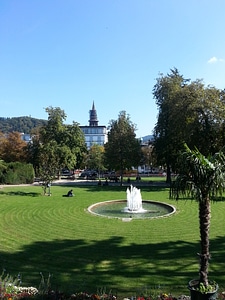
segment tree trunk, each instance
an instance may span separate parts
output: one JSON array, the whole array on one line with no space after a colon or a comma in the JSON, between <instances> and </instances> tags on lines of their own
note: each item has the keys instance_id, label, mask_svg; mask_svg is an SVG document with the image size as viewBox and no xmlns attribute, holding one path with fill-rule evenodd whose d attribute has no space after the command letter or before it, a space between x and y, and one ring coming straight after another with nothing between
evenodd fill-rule
<instances>
[{"instance_id":1,"label":"tree trunk","mask_svg":"<svg viewBox=\"0 0 225 300\"><path fill-rule=\"evenodd\" d=\"M203 198L199 201L199 219L200 231L201 249L201 253L199 254L200 258L200 268L199 272L200 278L200 282L202 282L206 287L208 284L208 268L210 256L209 249L209 235L210 219L211 215L210 206L210 202L208 193L204 195L204 191L202 194Z\"/></svg>"},{"instance_id":2,"label":"tree trunk","mask_svg":"<svg viewBox=\"0 0 225 300\"><path fill-rule=\"evenodd\" d=\"M170 166L167 162L166 164L167 169L166 174L166 183L169 183L170 185L171 181L171 171Z\"/></svg>"},{"instance_id":3,"label":"tree trunk","mask_svg":"<svg viewBox=\"0 0 225 300\"><path fill-rule=\"evenodd\" d=\"M122 186L123 182L123 169L121 167L120 172L120 186Z\"/></svg>"}]
</instances>

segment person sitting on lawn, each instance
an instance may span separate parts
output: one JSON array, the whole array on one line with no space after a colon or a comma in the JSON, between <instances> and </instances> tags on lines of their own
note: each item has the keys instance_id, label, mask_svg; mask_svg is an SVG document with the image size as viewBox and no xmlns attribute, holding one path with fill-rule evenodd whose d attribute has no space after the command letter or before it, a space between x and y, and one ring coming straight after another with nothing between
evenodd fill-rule
<instances>
[{"instance_id":1,"label":"person sitting on lawn","mask_svg":"<svg viewBox=\"0 0 225 300\"><path fill-rule=\"evenodd\" d=\"M73 195L73 190L72 189L67 193L67 197L71 197L75 195Z\"/></svg>"}]
</instances>

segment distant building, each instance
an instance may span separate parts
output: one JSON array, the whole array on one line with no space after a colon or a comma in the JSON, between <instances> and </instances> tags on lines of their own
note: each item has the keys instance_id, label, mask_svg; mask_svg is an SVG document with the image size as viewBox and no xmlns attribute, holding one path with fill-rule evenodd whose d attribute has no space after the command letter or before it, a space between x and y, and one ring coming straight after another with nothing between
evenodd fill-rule
<instances>
[{"instance_id":1,"label":"distant building","mask_svg":"<svg viewBox=\"0 0 225 300\"><path fill-rule=\"evenodd\" d=\"M153 143L154 141L154 136L152 135L148 135L143 137L142 136L141 141L142 145L148 145Z\"/></svg>"},{"instance_id":2,"label":"distant building","mask_svg":"<svg viewBox=\"0 0 225 300\"><path fill-rule=\"evenodd\" d=\"M79 126L82 131L83 131L87 148L88 149L90 149L92 145L96 144L99 145L104 146L104 144L108 142L108 136L107 129L105 125L99 126L101 125L98 125L99 121L98 120L97 113L94 102L93 100L92 108L89 112L89 125L83 126ZM154 139L153 135L149 135L139 138L142 146L148 146L152 144L154 140ZM29 134L25 133L21 133L21 139L28 143L28 142L32 141L32 136Z\"/></svg>"},{"instance_id":3,"label":"distant building","mask_svg":"<svg viewBox=\"0 0 225 300\"><path fill-rule=\"evenodd\" d=\"M20 133L21 137L22 140L28 143L29 142L31 142L32 138L30 134Z\"/></svg>"},{"instance_id":4,"label":"distant building","mask_svg":"<svg viewBox=\"0 0 225 300\"><path fill-rule=\"evenodd\" d=\"M85 142L88 149L90 149L91 146L95 144L103 146L107 141L107 133L106 126L99 126L98 123L97 112L95 108L94 101L93 102L92 108L89 112L89 126L79 126L82 131L83 131L85 138Z\"/></svg>"}]
</instances>

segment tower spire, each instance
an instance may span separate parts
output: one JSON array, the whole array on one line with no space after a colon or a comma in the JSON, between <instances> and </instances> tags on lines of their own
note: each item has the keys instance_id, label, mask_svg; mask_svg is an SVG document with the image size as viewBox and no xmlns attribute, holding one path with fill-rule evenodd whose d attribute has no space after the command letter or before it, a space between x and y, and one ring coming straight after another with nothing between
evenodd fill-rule
<instances>
[{"instance_id":1,"label":"tower spire","mask_svg":"<svg viewBox=\"0 0 225 300\"><path fill-rule=\"evenodd\" d=\"M98 126L97 112L95 108L94 101L93 102L92 108L89 112L90 117L89 122L89 126Z\"/></svg>"}]
</instances>

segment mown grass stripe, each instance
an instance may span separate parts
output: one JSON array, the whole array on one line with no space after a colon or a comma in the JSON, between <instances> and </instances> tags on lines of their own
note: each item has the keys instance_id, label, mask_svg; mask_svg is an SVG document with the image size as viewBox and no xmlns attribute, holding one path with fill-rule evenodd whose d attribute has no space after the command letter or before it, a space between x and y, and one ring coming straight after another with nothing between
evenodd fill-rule
<instances>
[{"instance_id":1,"label":"mown grass stripe","mask_svg":"<svg viewBox=\"0 0 225 300\"><path fill-rule=\"evenodd\" d=\"M53 273L53 286L60 286L68 290L87 290L96 291L97 287L115 288L121 292L136 291L146 287L157 285L168 286L168 291L173 288L173 294L186 291L187 282L194 277L198 276L198 262L196 254L199 250L198 202L187 200L176 201L169 199L168 189L145 187L141 188L143 200L152 200L165 202L176 206L177 210L176 214L167 218L147 220L134 220L130 222L93 216L87 212L87 207L94 203L109 200L126 199L126 187L99 187L95 186L83 187L73 187L75 197L71 198L62 197L71 187L53 186L51 197L41 195L41 187L35 186L26 187L8 187L1 190L0 197L0 266L4 267L9 272L15 274L22 272L24 283L38 286L40 277L39 272L46 274ZM225 224L223 213L225 208L225 202L219 201L212 204L212 217L210 230L212 261L210 266L211 276L222 285L225 279L223 259L225 246L225 240L224 236Z\"/></svg>"}]
</instances>

